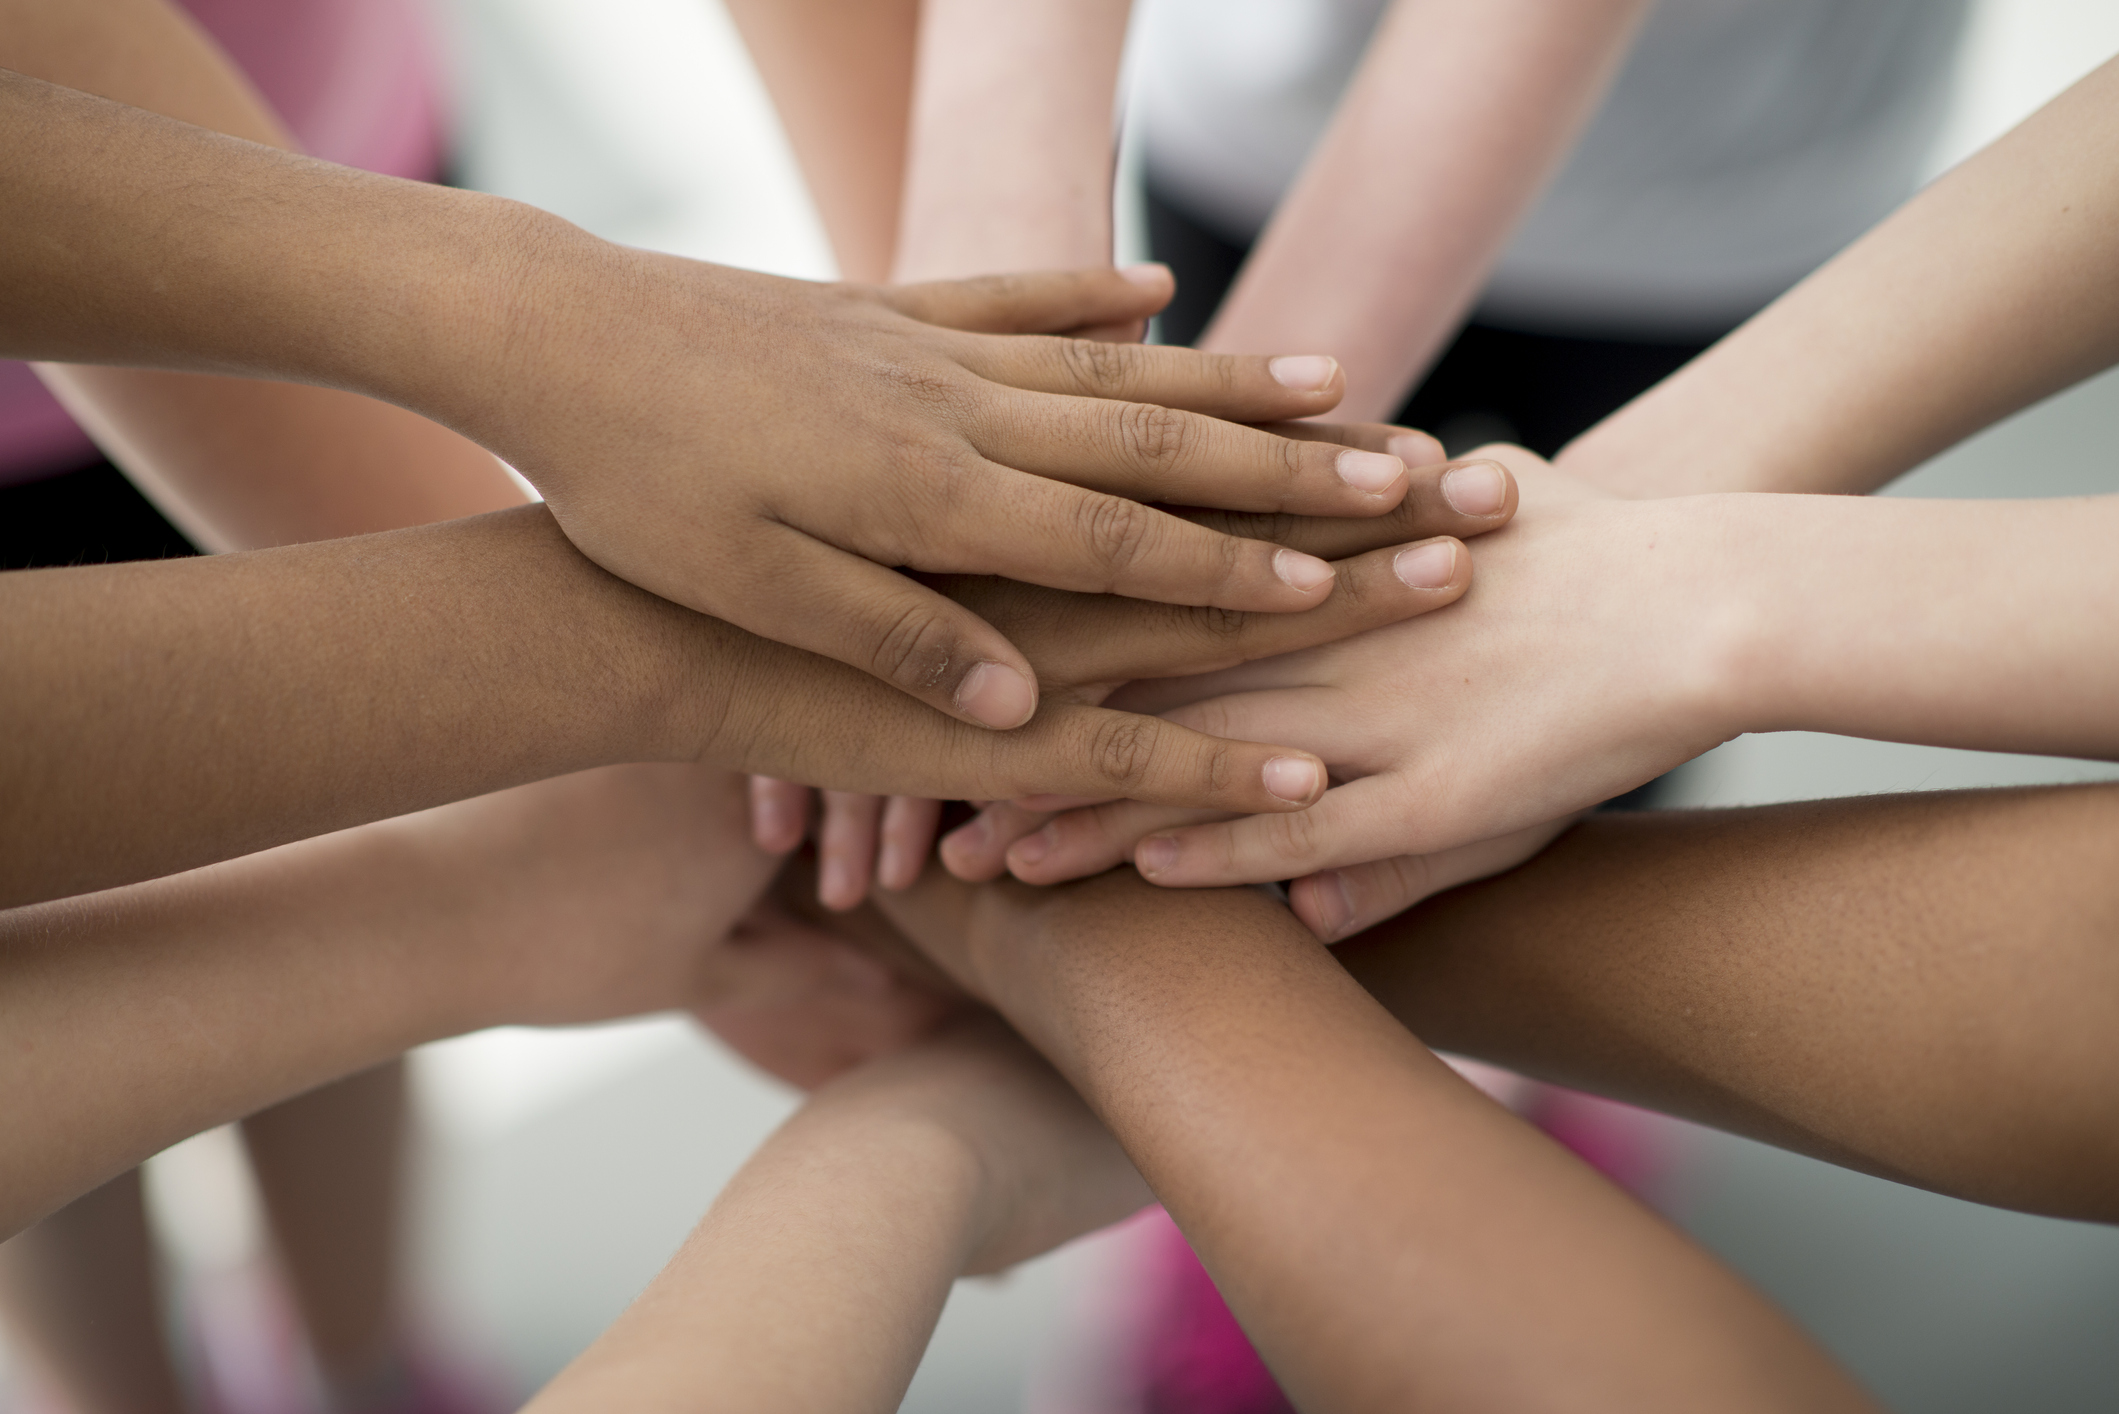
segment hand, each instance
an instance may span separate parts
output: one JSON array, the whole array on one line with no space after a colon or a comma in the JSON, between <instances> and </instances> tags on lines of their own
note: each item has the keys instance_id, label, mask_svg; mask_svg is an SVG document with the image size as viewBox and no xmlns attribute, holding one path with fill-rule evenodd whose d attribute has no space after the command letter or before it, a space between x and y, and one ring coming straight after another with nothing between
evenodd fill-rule
<instances>
[{"instance_id":1,"label":"hand","mask_svg":"<svg viewBox=\"0 0 2119 1414\"><path fill-rule=\"evenodd\" d=\"M1359 447L1388 446L1413 468L1407 497L1387 516L1364 520L1250 516L1194 511L1184 513L1231 534L1272 540L1321 555L1347 555L1396 542L1446 534L1467 537L1485 534L1507 523L1517 507L1515 483L1497 462L1482 468L1442 463L1440 446L1423 434L1383 426L1298 424L1293 434ZM1332 632L1318 612L1246 623L1223 613L1159 613L1117 601L1088 601L1001 581L964 581L951 588L1013 636L1020 621L1049 645L1035 655L1049 679L1048 661L1084 663L1059 675L1063 679L1110 672L1110 635L1122 625L1159 623L1219 641L1230 657L1262 657L1291 632ZM919 874L934 837L941 805L932 799L825 790L819 839L821 896L831 908L850 908L867 894L872 878L886 889L903 889ZM791 851L808 834L811 792L789 782L760 778L752 780L753 838L769 852ZM1144 671L1160 676L1213 670L1205 661L1157 649L1138 655ZM1408 614L1453 603L1458 585L1448 579L1437 590L1409 595L1389 586ZM1101 675L1091 688L1069 688L1076 699L1100 703L1118 684ZM1367 580L1351 580L1333 602L1358 595ZM1350 562L1357 576L1378 564L1372 556ZM1393 569L1408 563L1397 557L1408 545L1392 552ZM1448 564L1453 573L1468 562L1460 556Z\"/></svg>"},{"instance_id":2,"label":"hand","mask_svg":"<svg viewBox=\"0 0 2119 1414\"><path fill-rule=\"evenodd\" d=\"M1700 586L1713 581L1719 539L1691 502L1610 500L1558 474L1518 448L1481 451L1510 463L1523 487L1525 508L1508 530L1481 543L1479 592L1449 616L1392 625L1340 643L1191 680L1136 684L1110 700L1206 730L1273 735L1317 749L1339 781L1314 808L1282 818L1201 823L1210 817L1125 802L1078 809L1051 820L1019 808L996 809L943 842L951 869L978 878L1005 867L1026 882L1047 883L1098 871L1130 857L1152 883L1185 887L1289 879L1400 856L1436 856L1482 840L1481 852L1428 861L1377 895L1385 903L1466 879L1476 860L1500 869L1534 847L1532 829L1631 788L1726 739L1726 713L1715 697L1724 624L1701 610ZM1360 900L1338 917L1315 885L1296 891L1312 929L1338 937L1383 904ZM1374 871L1355 877L1357 890L1382 883Z\"/></svg>"},{"instance_id":3,"label":"hand","mask_svg":"<svg viewBox=\"0 0 2119 1414\"><path fill-rule=\"evenodd\" d=\"M1332 359L1211 356L1180 350L1023 335L1138 319L1162 306L1174 286L1161 267L885 288L815 285L567 238L555 266L577 282L555 292L532 337L518 340L501 394L474 389L457 421L537 483L570 538L602 566L653 592L771 638L845 661L966 722L1012 729L1036 708L1035 676L1020 649L975 612L892 570L1006 575L1055 588L1252 613L1312 608L1332 592L1329 568L1311 557L1192 525L1141 503L1207 504L1240 511L1369 516L1392 510L1408 485L1403 464L1389 453L1336 447L1236 425L1328 411L1343 382Z\"/></svg>"}]
</instances>

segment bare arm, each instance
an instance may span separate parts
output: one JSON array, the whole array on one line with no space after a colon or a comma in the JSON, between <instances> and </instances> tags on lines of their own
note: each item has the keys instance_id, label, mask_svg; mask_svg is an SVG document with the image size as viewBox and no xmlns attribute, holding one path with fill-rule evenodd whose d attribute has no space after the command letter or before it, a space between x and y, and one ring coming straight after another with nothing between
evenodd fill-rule
<instances>
[{"instance_id":1,"label":"bare arm","mask_svg":"<svg viewBox=\"0 0 2119 1414\"><path fill-rule=\"evenodd\" d=\"M942 279L1019 268L1075 268L1111 263L1115 91L1131 0L928 0L922 10L919 66L901 232L893 278L904 280Z\"/></svg>"},{"instance_id":2,"label":"bare arm","mask_svg":"<svg viewBox=\"0 0 2119 1414\"><path fill-rule=\"evenodd\" d=\"M335 390L135 369L50 365L39 371L102 446L192 539L210 549L255 548L442 520L521 503L526 497L489 454L452 432L399 408ZM293 146L263 101L228 60L182 12L160 0L90 0L62 6L0 0L0 66L271 147Z\"/></svg>"},{"instance_id":3,"label":"bare arm","mask_svg":"<svg viewBox=\"0 0 2119 1414\"><path fill-rule=\"evenodd\" d=\"M2107 1222L2119 1220L2119 949L2119 888L2110 865L2119 836L2119 786L1892 796L1724 811L1592 817L1516 872L1439 897L1344 946L1339 953L1357 979L1432 1044L1725 1128L1872 1173L1982 1202Z\"/></svg>"},{"instance_id":4,"label":"bare arm","mask_svg":"<svg viewBox=\"0 0 2119 1414\"><path fill-rule=\"evenodd\" d=\"M2119 286L2108 275L2119 258L2119 173L2107 159L2119 137L2119 60L2102 66L2007 135L1932 184L1869 234L1687 367L1598 425L1560 453L1559 465L1625 495L1659 495L1721 490L1870 491L1976 430L2119 360Z\"/></svg>"},{"instance_id":5,"label":"bare arm","mask_svg":"<svg viewBox=\"0 0 2119 1414\"><path fill-rule=\"evenodd\" d=\"M0 1148L0 1234L6 1234L178 1139L395 1056L414 1044L493 1024L579 1022L698 1004L717 991L716 943L767 883L776 864L745 844L740 784L725 774L681 766L638 766L565 777L114 891L0 912L0 1035L7 1037L8 1063L0 1068L0 1111L10 1141Z\"/></svg>"},{"instance_id":6,"label":"bare arm","mask_svg":"<svg viewBox=\"0 0 2119 1414\"><path fill-rule=\"evenodd\" d=\"M1284 910L1253 891L1170 896L1124 872L1056 891L1001 884L973 891L933 871L903 902L882 904L963 981L986 994L1083 1093L1182 1227L1274 1372L1301 1407L1320 1411L1418 1408L1807 1409L1870 1406L1783 1318L1697 1249L1460 1079L1376 1006Z\"/></svg>"},{"instance_id":7,"label":"bare arm","mask_svg":"<svg viewBox=\"0 0 2119 1414\"><path fill-rule=\"evenodd\" d=\"M1346 417L1369 420L1389 418L1465 315L1516 222L1526 213L1599 103L1649 5L1641 0L1399 0L1385 16L1331 126L1263 234L1200 347L1222 351L1299 346L1332 349L1347 369Z\"/></svg>"},{"instance_id":8,"label":"bare arm","mask_svg":"<svg viewBox=\"0 0 2119 1414\"><path fill-rule=\"evenodd\" d=\"M820 1091L737 1174L672 1262L624 1316L528 1406L528 1414L625 1409L657 1414L708 1409L777 1414L845 1414L898 1407L956 1276L1000 1269L1139 1208L1150 1196L1114 1142L1057 1075L988 1017L907 1053L876 1062Z\"/></svg>"}]
</instances>

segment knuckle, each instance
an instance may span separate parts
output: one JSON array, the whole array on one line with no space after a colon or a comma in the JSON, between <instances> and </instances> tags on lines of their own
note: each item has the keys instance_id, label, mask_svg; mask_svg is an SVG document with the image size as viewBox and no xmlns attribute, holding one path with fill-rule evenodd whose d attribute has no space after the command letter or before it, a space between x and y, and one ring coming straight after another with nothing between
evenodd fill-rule
<instances>
[{"instance_id":1,"label":"knuckle","mask_svg":"<svg viewBox=\"0 0 2119 1414\"><path fill-rule=\"evenodd\" d=\"M1134 358L1130 346L1083 339L1063 339L1057 341L1058 355L1065 373L1077 392L1091 397L1108 398L1118 396L1130 382Z\"/></svg>"},{"instance_id":2,"label":"knuckle","mask_svg":"<svg viewBox=\"0 0 2119 1414\"><path fill-rule=\"evenodd\" d=\"M1118 579L1140 562L1148 549L1155 525L1155 513L1144 504L1121 497L1099 495L1087 498L1082 507L1081 539L1098 563L1106 568L1108 577L1103 587L1107 593Z\"/></svg>"},{"instance_id":3,"label":"knuckle","mask_svg":"<svg viewBox=\"0 0 2119 1414\"><path fill-rule=\"evenodd\" d=\"M1181 412L1154 404L1132 403L1121 408L1117 422L1123 452L1137 466L1154 470L1166 470L1181 461L1189 446L1192 430L1191 420Z\"/></svg>"},{"instance_id":4,"label":"knuckle","mask_svg":"<svg viewBox=\"0 0 2119 1414\"><path fill-rule=\"evenodd\" d=\"M1217 647L1224 647L1241 639L1251 619L1250 615L1241 611L1208 606L1189 610L1190 619L1200 637Z\"/></svg>"},{"instance_id":5,"label":"knuckle","mask_svg":"<svg viewBox=\"0 0 2119 1414\"><path fill-rule=\"evenodd\" d=\"M1159 735L1158 724L1154 719L1118 714L1112 719L1099 724L1090 743L1088 758L1097 774L1112 786L1114 793L1129 795L1146 779L1151 768Z\"/></svg>"},{"instance_id":6,"label":"knuckle","mask_svg":"<svg viewBox=\"0 0 2119 1414\"><path fill-rule=\"evenodd\" d=\"M871 656L871 672L903 689L921 696L931 695L942 687L958 664L958 642L954 628L944 616L919 603L908 606L884 627Z\"/></svg>"},{"instance_id":7,"label":"knuckle","mask_svg":"<svg viewBox=\"0 0 2119 1414\"><path fill-rule=\"evenodd\" d=\"M1313 807L1301 810L1264 817L1268 844L1274 854L1291 863L1313 859L1322 845L1322 826Z\"/></svg>"}]
</instances>

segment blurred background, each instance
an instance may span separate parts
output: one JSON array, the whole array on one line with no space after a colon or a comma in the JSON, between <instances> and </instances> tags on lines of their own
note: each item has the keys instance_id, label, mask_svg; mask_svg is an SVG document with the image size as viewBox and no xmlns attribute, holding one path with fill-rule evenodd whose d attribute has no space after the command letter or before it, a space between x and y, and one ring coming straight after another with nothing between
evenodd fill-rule
<instances>
[{"instance_id":1,"label":"blurred background","mask_svg":"<svg viewBox=\"0 0 2119 1414\"><path fill-rule=\"evenodd\" d=\"M661 1264L751 1148L791 1109L795 1099L674 1019L574 1032L494 1031L428 1048L414 1062L422 1126L415 1247L424 1306L439 1338L481 1352L497 1382L527 1394L607 1325ZM2119 1408L2119 1232L1985 1210L1704 1131L1689 1131L1671 1214L1782 1302L1894 1408L1907 1414ZM458 74L459 173L465 184L531 201L614 240L792 275L829 277L831 257L755 74L715 0L445 0L449 42ZM961 1283L904 1408L930 1414L1036 1408L1041 1374L1074 1357L1052 1335L1112 1249L1094 1238L998 1279ZM1729 805L1874 792L2114 778L2111 765L1894 746L1802 733L1737 739L1680 773L1671 804ZM1939 173L2119 49L2119 6L2108 0L1986 0L1977 6L1952 120L1931 164ZM1907 478L1887 494L1955 497L2056 495L2119 490L2119 375L2107 375L1998 426ZM233 1135L216 1131L178 1147L150 1165L149 1196L179 1265L204 1289L228 1294L206 1317L240 1323L260 1264L261 1226ZM0 1346L0 1412L16 1408Z\"/></svg>"}]
</instances>

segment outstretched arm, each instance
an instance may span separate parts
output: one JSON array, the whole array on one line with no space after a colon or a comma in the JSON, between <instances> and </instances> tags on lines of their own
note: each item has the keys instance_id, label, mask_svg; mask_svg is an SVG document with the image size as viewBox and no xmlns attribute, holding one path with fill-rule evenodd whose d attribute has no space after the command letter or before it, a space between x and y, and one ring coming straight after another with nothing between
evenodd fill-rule
<instances>
[{"instance_id":1,"label":"outstretched arm","mask_svg":"<svg viewBox=\"0 0 2119 1414\"><path fill-rule=\"evenodd\" d=\"M403 409L335 389L129 368L47 365L39 372L106 451L196 543L213 550L253 548L396 528L499 509L527 499L490 454L460 436ZM0 0L0 67L265 145L292 149L293 145L255 90L185 14L162 0L87 0L63 6Z\"/></svg>"},{"instance_id":2,"label":"outstretched arm","mask_svg":"<svg viewBox=\"0 0 2119 1414\"><path fill-rule=\"evenodd\" d=\"M1334 351L1348 371L1343 416L1374 420L1391 416L1463 318L1512 230L1558 167L1601 99L1649 6L1644 0L1398 0L1386 14L1331 125L1264 233L1199 347L1220 351L1277 348L1285 338Z\"/></svg>"},{"instance_id":3,"label":"outstretched arm","mask_svg":"<svg viewBox=\"0 0 2119 1414\"><path fill-rule=\"evenodd\" d=\"M1714 491L1870 491L1986 425L2119 361L2119 286L2108 274L2119 261L2119 172L2108 159L2119 138L2119 59L2098 69L2005 136L1939 179L1866 236L1698 359L1585 434L1560 454L1559 465L1622 494L1649 496Z\"/></svg>"},{"instance_id":4,"label":"outstretched arm","mask_svg":"<svg viewBox=\"0 0 2119 1414\"><path fill-rule=\"evenodd\" d=\"M2119 843L2119 785L1907 795L1734 810L1592 817L1515 872L1444 895L1343 945L1339 954L1356 978L1431 1044L1749 1135L1837 1163L1982 1202L2111 1223L2119 1213L2119 885L2109 864Z\"/></svg>"},{"instance_id":5,"label":"outstretched arm","mask_svg":"<svg viewBox=\"0 0 2119 1414\"><path fill-rule=\"evenodd\" d=\"M1283 1385L1303 1409L1501 1408L1817 1410L1871 1407L1829 1362L1759 1298L1668 1227L1457 1077L1373 1002L1284 910L1253 890L1171 896L1121 872L1065 889L969 888L933 871L910 892L881 905L946 967L993 1002L1076 1085L1177 1220Z\"/></svg>"},{"instance_id":6,"label":"outstretched arm","mask_svg":"<svg viewBox=\"0 0 2119 1414\"><path fill-rule=\"evenodd\" d=\"M872 1064L820 1090L738 1173L667 1268L612 1328L532 1401L526 1414L622 1409L671 1414L706 1409L779 1414L847 1414L898 1407L955 1277L998 1270L1138 1209L1151 1198L1117 1146L1061 1078L990 1017L971 1021L911 1051Z\"/></svg>"}]
</instances>

